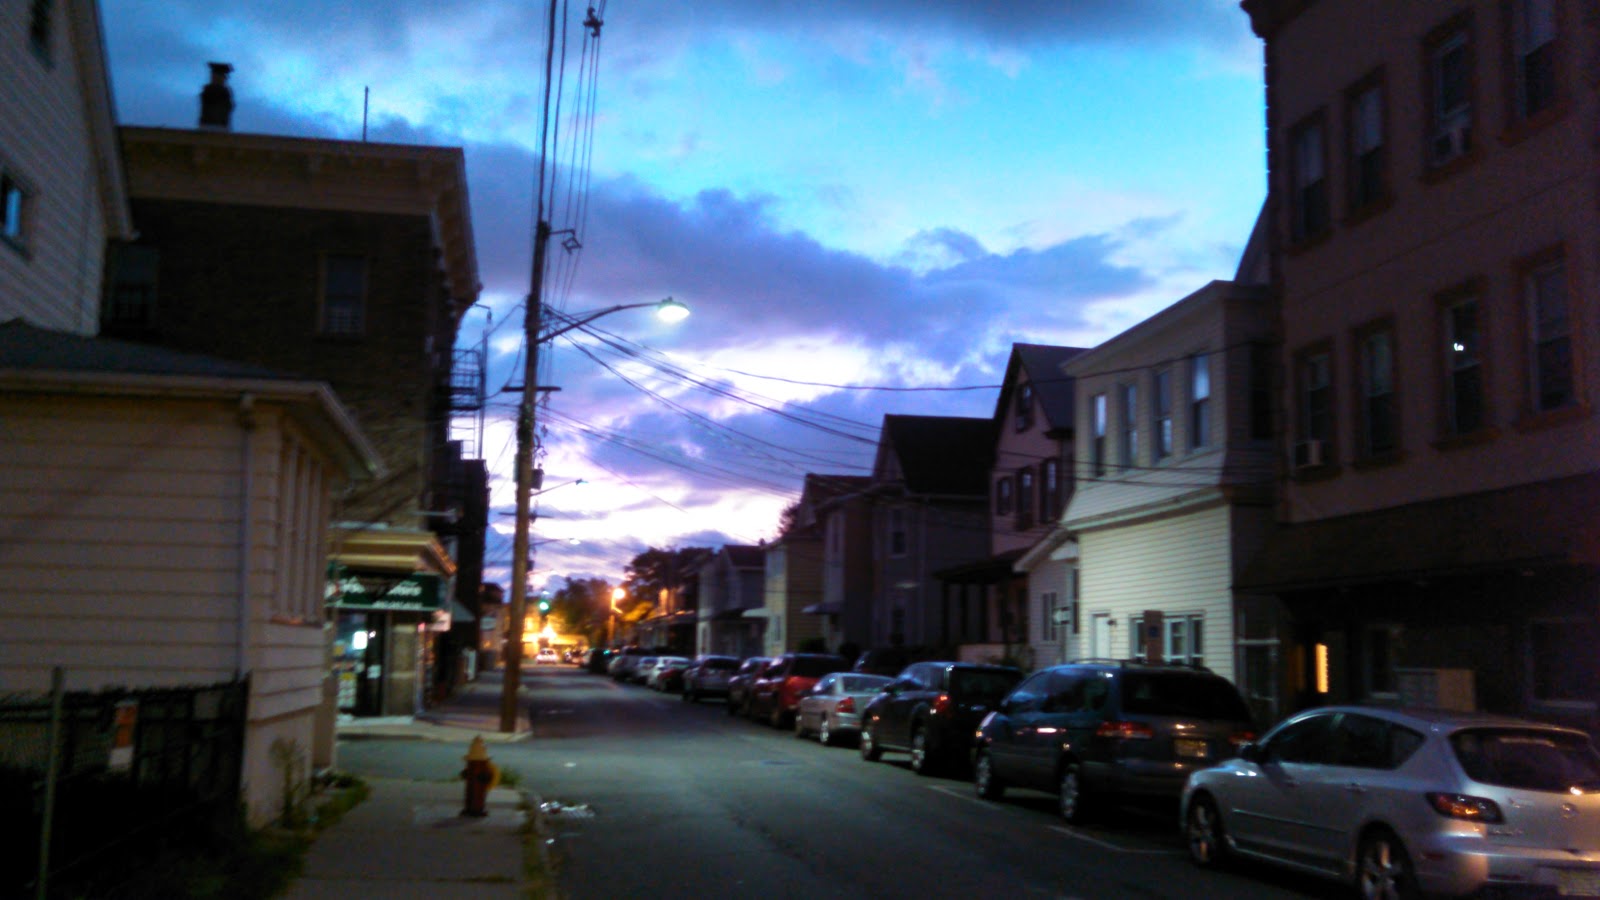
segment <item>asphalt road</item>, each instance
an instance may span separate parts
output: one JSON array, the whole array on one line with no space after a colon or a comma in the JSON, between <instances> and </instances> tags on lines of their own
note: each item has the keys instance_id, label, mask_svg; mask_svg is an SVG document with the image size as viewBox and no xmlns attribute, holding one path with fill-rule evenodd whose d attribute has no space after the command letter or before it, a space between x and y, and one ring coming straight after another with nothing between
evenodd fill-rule
<instances>
[{"instance_id":1,"label":"asphalt road","mask_svg":"<svg viewBox=\"0 0 1600 900\"><path fill-rule=\"evenodd\" d=\"M1221 873L1198 870L1186 858L1174 810L1115 808L1091 826L1067 826L1056 816L1050 795L1014 790L996 804L977 799L968 779L919 777L908 770L903 754L886 754L882 762L866 763L851 747L832 748L726 714L720 701L696 704L563 666L534 669L527 674L535 730L532 741L493 747L496 764L517 771L521 788L566 810L547 818L564 898L893 898L910 897L1181 898L1332 898L1349 896L1338 887L1252 865ZM459 746L413 741L366 741L341 744L339 765L360 775L449 779L461 768Z\"/></svg>"}]
</instances>

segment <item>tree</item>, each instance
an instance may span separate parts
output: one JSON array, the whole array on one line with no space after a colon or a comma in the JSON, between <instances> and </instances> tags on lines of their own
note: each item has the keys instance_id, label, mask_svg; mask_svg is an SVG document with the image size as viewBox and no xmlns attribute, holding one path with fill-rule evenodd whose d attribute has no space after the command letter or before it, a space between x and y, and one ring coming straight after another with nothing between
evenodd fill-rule
<instances>
[{"instance_id":1,"label":"tree","mask_svg":"<svg viewBox=\"0 0 1600 900\"><path fill-rule=\"evenodd\" d=\"M624 587L629 596L618 604L619 611L630 614L638 606L645 603L654 604L658 602L663 590L672 591L680 586L691 568L708 559L712 552L709 548L658 549L652 547L634 557L625 569Z\"/></svg>"}]
</instances>

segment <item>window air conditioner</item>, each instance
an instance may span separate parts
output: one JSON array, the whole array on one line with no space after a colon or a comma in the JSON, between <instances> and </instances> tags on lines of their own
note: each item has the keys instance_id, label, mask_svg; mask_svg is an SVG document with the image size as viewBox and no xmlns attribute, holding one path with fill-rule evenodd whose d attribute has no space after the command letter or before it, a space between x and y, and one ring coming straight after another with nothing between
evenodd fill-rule
<instances>
[{"instance_id":1,"label":"window air conditioner","mask_svg":"<svg viewBox=\"0 0 1600 900\"><path fill-rule=\"evenodd\" d=\"M1298 442L1294 446L1293 463L1295 470L1314 468L1324 464L1323 441L1316 439L1310 439Z\"/></svg>"}]
</instances>

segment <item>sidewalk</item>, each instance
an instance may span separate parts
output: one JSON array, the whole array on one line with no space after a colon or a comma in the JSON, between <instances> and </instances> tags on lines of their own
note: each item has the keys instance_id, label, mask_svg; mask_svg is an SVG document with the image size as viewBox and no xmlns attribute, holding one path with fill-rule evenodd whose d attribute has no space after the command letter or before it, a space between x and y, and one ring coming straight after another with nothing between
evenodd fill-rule
<instances>
[{"instance_id":1,"label":"sidewalk","mask_svg":"<svg viewBox=\"0 0 1600 900\"><path fill-rule=\"evenodd\" d=\"M514 789L496 788L488 794L485 818L461 817L465 789L460 782L366 779L371 796L318 836L308 852L303 873L283 896L285 900L342 900L354 896L439 900L480 900L524 898L523 873L525 846L523 796ZM414 719L358 720L338 724L338 739L422 739L458 743L464 753L475 736L493 744L526 739L530 734L524 698L519 698L517 732L499 732L500 682L495 672L479 682L468 685L450 701Z\"/></svg>"}]
</instances>

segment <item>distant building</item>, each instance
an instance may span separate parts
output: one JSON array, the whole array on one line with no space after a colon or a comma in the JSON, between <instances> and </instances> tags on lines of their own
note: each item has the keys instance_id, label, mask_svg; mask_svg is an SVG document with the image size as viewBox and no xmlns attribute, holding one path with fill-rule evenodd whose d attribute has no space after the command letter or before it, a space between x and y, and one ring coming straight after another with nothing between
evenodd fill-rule
<instances>
[{"instance_id":1,"label":"distant building","mask_svg":"<svg viewBox=\"0 0 1600 900\"><path fill-rule=\"evenodd\" d=\"M1594 138L1600 115L1597 22L1593 0L1396 0L1386 3L1244 0L1255 32L1265 40L1270 218L1283 347L1278 405L1286 412L1278 531L1240 583L1281 601L1294 633L1284 650L1289 689L1299 705L1342 700L1440 702L1600 726L1600 611L1600 417L1600 304L1600 147Z\"/></svg>"},{"instance_id":2,"label":"distant building","mask_svg":"<svg viewBox=\"0 0 1600 900\"><path fill-rule=\"evenodd\" d=\"M699 580L698 628L695 654L719 654L743 658L761 655L765 647L766 611L764 592L765 564L763 547L747 545L724 545L701 566Z\"/></svg>"}]
</instances>

